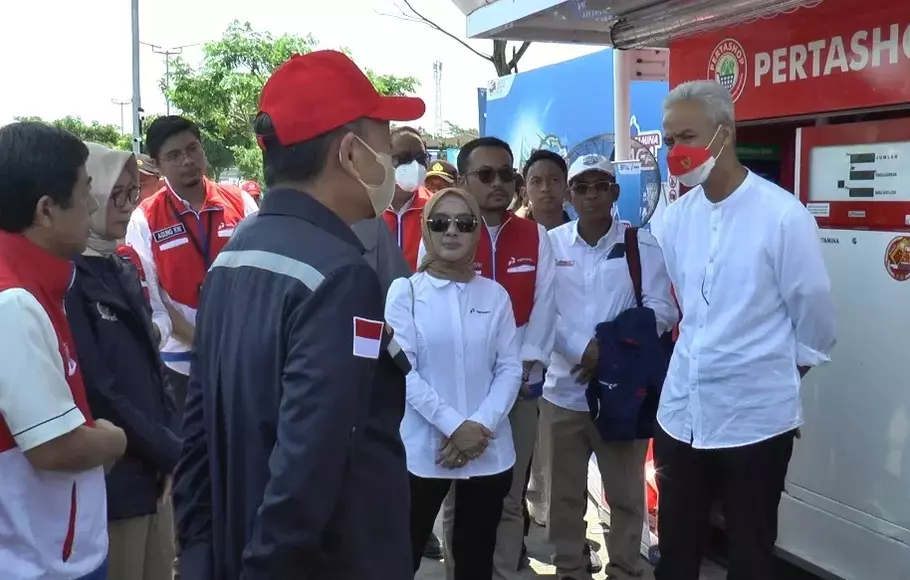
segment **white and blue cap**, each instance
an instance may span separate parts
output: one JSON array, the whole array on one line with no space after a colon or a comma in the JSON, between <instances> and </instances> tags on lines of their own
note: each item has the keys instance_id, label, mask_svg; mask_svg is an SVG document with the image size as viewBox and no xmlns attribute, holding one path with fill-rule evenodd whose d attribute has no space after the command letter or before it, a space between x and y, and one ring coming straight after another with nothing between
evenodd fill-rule
<instances>
[{"instance_id":1,"label":"white and blue cap","mask_svg":"<svg viewBox=\"0 0 910 580\"><path fill-rule=\"evenodd\" d=\"M597 172L615 179L615 171L612 163L607 157L597 154L589 154L578 157L570 166L567 177L570 184L576 177L582 174L590 172Z\"/></svg>"}]
</instances>

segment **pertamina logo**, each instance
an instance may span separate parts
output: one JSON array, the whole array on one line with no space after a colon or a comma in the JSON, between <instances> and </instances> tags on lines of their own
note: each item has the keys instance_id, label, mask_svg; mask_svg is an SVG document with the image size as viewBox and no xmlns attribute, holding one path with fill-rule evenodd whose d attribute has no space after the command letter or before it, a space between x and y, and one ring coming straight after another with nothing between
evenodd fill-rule
<instances>
[{"instance_id":1,"label":"pertamina logo","mask_svg":"<svg viewBox=\"0 0 910 580\"><path fill-rule=\"evenodd\" d=\"M734 39L728 38L719 42L713 51L709 60L707 73L709 79L714 79L728 89L734 102L738 100L745 88L748 68L745 51L740 43Z\"/></svg>"},{"instance_id":2,"label":"pertamina logo","mask_svg":"<svg viewBox=\"0 0 910 580\"><path fill-rule=\"evenodd\" d=\"M910 237L906 236L898 236L891 240L886 249L884 260L885 269L893 279L900 282L907 281L910 277Z\"/></svg>"}]
</instances>

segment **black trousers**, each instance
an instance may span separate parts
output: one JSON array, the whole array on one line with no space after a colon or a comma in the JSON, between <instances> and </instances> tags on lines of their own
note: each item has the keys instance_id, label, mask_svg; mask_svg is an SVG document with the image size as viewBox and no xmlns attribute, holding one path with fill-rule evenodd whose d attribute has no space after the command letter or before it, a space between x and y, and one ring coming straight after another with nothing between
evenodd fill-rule
<instances>
[{"instance_id":1,"label":"black trousers","mask_svg":"<svg viewBox=\"0 0 910 580\"><path fill-rule=\"evenodd\" d=\"M701 561L709 528L709 517L713 502L719 500L722 506L727 536L728 560L728 580L769 580L775 577L773 549L777 538L778 508L793 447L795 430L755 444L734 448L711 450L698 450L671 437L658 427L653 441L659 496L658 528L660 560L655 572L655 580L698 580Z\"/></svg>"},{"instance_id":2,"label":"black trousers","mask_svg":"<svg viewBox=\"0 0 910 580\"><path fill-rule=\"evenodd\" d=\"M498 526L501 518L503 501L511 489L512 471L508 470L499 474L462 480L427 478L410 475L412 553L415 573L419 568L424 549L442 504L454 480L455 488L455 509L452 552L455 562L455 580L491 580L493 571L493 561Z\"/></svg>"}]
</instances>

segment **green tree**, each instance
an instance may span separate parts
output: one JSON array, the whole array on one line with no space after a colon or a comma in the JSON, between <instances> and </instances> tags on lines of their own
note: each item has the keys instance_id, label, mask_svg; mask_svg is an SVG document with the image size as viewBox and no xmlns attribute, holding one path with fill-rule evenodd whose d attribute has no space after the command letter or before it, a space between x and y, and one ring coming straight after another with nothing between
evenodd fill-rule
<instances>
[{"instance_id":1,"label":"green tree","mask_svg":"<svg viewBox=\"0 0 910 580\"><path fill-rule=\"evenodd\" d=\"M123 133L119 127L94 121L87 123L79 117L73 116L68 116L52 121L47 121L39 117L31 116L27 117L16 117L16 121L34 121L43 122L71 132L82 140L98 143L114 149L132 150L132 137Z\"/></svg>"},{"instance_id":2,"label":"green tree","mask_svg":"<svg viewBox=\"0 0 910 580\"><path fill-rule=\"evenodd\" d=\"M202 62L194 67L179 57L172 63L170 79L162 79L161 85L171 103L200 125L212 176L216 176L226 169L236 166L244 178L262 180L261 155L251 129L257 111L260 92L270 74L293 54L306 54L315 49L318 43L311 35L302 36L286 34L276 37L267 32L254 30L250 24L234 21L228 27L221 39L204 44ZM418 86L417 78L380 75L368 70L368 75L382 94L401 95L413 92Z\"/></svg>"}]
</instances>

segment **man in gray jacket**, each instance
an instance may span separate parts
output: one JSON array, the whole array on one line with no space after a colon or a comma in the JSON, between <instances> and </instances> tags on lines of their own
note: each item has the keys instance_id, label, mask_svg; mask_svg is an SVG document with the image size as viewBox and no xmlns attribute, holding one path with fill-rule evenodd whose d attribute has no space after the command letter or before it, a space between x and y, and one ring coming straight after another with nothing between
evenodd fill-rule
<instances>
[{"instance_id":1,"label":"man in gray jacket","mask_svg":"<svg viewBox=\"0 0 910 580\"><path fill-rule=\"evenodd\" d=\"M366 250L362 256L377 273L381 287L385 293L393 280L403 277L409 277L412 273L408 264L402 252L388 227L383 219L379 217L358 222L353 225L352 229Z\"/></svg>"}]
</instances>

